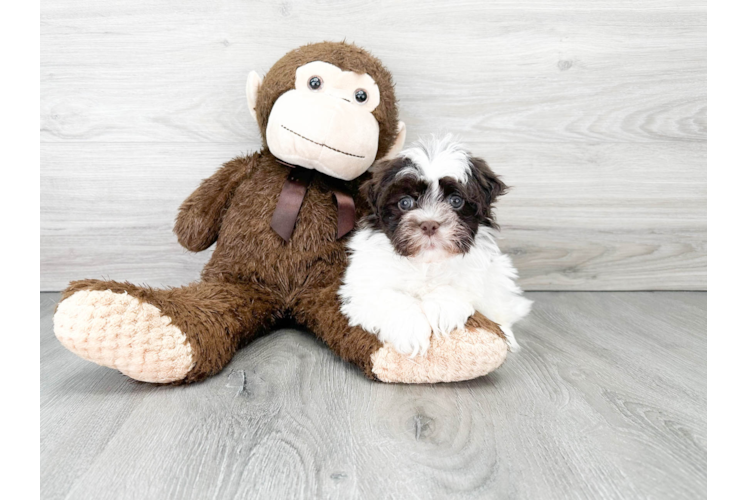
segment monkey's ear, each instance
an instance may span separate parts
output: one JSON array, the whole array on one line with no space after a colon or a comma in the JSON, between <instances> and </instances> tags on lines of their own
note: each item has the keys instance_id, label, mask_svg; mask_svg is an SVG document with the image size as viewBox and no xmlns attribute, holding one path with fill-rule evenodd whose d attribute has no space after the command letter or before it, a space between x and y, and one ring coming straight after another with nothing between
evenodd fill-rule
<instances>
[{"instance_id":1,"label":"monkey's ear","mask_svg":"<svg viewBox=\"0 0 748 500\"><path fill-rule=\"evenodd\" d=\"M256 110L255 110L257 98L262 80L256 71L251 71L248 76L246 87L246 92L248 104L251 113L253 118L257 121Z\"/></svg>"},{"instance_id":2,"label":"monkey's ear","mask_svg":"<svg viewBox=\"0 0 748 500\"><path fill-rule=\"evenodd\" d=\"M398 155L402 149L404 145L406 136L406 127L404 122L400 121L398 123L398 132L395 140L392 146L385 156L381 160L386 160L391 159Z\"/></svg>"}]
</instances>

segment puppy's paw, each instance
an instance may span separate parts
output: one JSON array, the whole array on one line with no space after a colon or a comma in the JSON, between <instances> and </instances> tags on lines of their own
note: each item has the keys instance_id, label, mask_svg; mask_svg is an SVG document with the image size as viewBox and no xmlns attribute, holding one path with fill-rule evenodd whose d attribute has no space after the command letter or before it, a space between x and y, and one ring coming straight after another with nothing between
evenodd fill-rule
<instances>
[{"instance_id":1,"label":"puppy's paw","mask_svg":"<svg viewBox=\"0 0 748 500\"><path fill-rule=\"evenodd\" d=\"M475 311L473 306L469 303L457 300L451 300L426 298L422 304L422 308L431 326L436 337L444 336L455 330L464 328L469 317L473 315Z\"/></svg>"},{"instance_id":2,"label":"puppy's paw","mask_svg":"<svg viewBox=\"0 0 748 500\"><path fill-rule=\"evenodd\" d=\"M418 355L425 355L429 347L430 339L432 331L431 325L425 315L419 309L413 308L406 313L390 317L386 323L380 329L378 336L382 342L389 342L400 353L414 357Z\"/></svg>"},{"instance_id":3,"label":"puppy's paw","mask_svg":"<svg viewBox=\"0 0 748 500\"><path fill-rule=\"evenodd\" d=\"M511 352L516 353L522 349L516 340L511 328L502 325L501 328L506 338L507 343Z\"/></svg>"}]
</instances>

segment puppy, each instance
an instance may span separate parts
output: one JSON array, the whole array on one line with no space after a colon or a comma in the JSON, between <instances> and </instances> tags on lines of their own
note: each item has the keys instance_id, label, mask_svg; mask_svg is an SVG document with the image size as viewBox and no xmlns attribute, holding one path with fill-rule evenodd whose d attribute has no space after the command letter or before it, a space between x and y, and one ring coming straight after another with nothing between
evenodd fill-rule
<instances>
[{"instance_id":1,"label":"puppy","mask_svg":"<svg viewBox=\"0 0 748 500\"><path fill-rule=\"evenodd\" d=\"M514 323L529 313L532 302L524 297L516 283L517 273L509 257L501 253L497 242L498 226L492 213L492 204L508 189L482 159L473 157L458 143L448 136L416 144L393 159L379 162L372 170L372 178L361 185L372 209L349 242L349 264L339 291L343 311L352 326L359 326L377 335L382 342L389 342L401 353L415 355L427 353L432 332L438 336L463 328L468 318L478 311L501 326L511 349L516 352L519 348L511 328Z\"/></svg>"}]
</instances>

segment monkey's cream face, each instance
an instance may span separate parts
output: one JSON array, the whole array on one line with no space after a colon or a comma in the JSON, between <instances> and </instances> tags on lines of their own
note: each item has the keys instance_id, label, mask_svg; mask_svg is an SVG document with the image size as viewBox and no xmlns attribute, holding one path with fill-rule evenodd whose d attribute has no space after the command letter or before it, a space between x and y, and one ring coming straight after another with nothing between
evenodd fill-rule
<instances>
[{"instance_id":1,"label":"monkey's cream face","mask_svg":"<svg viewBox=\"0 0 748 500\"><path fill-rule=\"evenodd\" d=\"M339 179L350 180L359 176L373 164L378 150L379 125L372 112L379 105L380 97L378 85L369 75L343 71L330 63L315 61L299 67L296 72L295 88L281 95L274 104L269 117L266 132L268 146L273 155L286 162L315 170Z\"/></svg>"}]
</instances>

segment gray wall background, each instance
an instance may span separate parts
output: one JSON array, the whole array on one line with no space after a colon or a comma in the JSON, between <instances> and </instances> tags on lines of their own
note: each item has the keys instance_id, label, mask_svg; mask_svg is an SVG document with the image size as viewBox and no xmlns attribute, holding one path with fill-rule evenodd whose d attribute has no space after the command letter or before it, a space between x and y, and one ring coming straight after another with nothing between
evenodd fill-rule
<instances>
[{"instance_id":1,"label":"gray wall background","mask_svg":"<svg viewBox=\"0 0 748 500\"><path fill-rule=\"evenodd\" d=\"M60 290L71 279L102 277L160 286L184 284L197 278L211 251L191 255L180 247L170 229L180 203L201 181L231 157L259 148L259 133L247 109L243 87L250 69L263 73L289 49L313 41L346 39L365 47L381 58L395 76L402 118L407 123L410 139L437 131L457 132L477 156L482 156L514 189L499 204L505 251L512 255L527 290L706 290L706 6L704 1L652 0L351 1L129 0L42 0L41 5L41 291Z\"/></svg>"}]
</instances>

